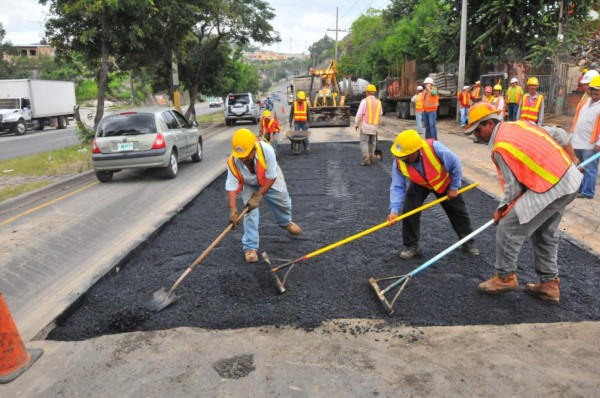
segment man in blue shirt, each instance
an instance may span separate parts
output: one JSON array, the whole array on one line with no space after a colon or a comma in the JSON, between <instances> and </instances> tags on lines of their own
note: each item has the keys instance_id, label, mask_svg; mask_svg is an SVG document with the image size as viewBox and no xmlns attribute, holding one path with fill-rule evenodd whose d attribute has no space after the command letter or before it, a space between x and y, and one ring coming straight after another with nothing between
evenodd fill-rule
<instances>
[{"instance_id":1,"label":"man in blue shirt","mask_svg":"<svg viewBox=\"0 0 600 398\"><path fill-rule=\"evenodd\" d=\"M457 192L461 185L462 171L461 163L457 156L439 142L433 139L423 140L415 130L405 130L399 134L391 147L391 151L395 158L392 168L392 181L390 189L390 213L387 221L393 221L398 215L403 204L402 212L406 213L422 206L428 195L432 192L437 198L447 195L449 199L440 203L459 238L463 238L473 231L464 201ZM403 220L403 241L405 248L400 254L401 259L411 259L420 253L419 245L420 231L420 212ZM463 245L462 250L472 255L480 255L472 240Z\"/></svg>"}]
</instances>

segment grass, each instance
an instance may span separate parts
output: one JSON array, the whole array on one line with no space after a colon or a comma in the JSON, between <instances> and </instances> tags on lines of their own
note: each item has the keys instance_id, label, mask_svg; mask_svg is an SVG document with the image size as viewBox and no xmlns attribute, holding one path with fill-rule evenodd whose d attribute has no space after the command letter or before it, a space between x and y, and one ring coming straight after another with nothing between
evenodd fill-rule
<instances>
[{"instance_id":1,"label":"grass","mask_svg":"<svg viewBox=\"0 0 600 398\"><path fill-rule=\"evenodd\" d=\"M224 123L224 117L223 113L222 108L221 109L212 113L207 114L203 115L197 115L197 119L198 123Z\"/></svg>"},{"instance_id":2,"label":"grass","mask_svg":"<svg viewBox=\"0 0 600 398\"><path fill-rule=\"evenodd\" d=\"M26 192L29 192L34 190L45 186L51 184L51 181L39 181L37 182L27 183L8 186L0 190L0 202L10 198L15 197Z\"/></svg>"}]
</instances>

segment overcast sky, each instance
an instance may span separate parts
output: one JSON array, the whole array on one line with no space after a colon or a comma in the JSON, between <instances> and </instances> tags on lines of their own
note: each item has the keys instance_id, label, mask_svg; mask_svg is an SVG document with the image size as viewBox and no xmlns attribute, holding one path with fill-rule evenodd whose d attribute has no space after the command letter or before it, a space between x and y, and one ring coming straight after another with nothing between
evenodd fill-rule
<instances>
[{"instance_id":1,"label":"overcast sky","mask_svg":"<svg viewBox=\"0 0 600 398\"><path fill-rule=\"evenodd\" d=\"M389 4L389 0L333 0L329 1L317 0L266 0L275 11L276 17L272 22L274 29L280 33L281 43L264 48L285 53L289 52L298 53L307 51L309 46L320 39L326 34L331 38L335 38L335 32L327 30L336 28L336 6L339 7L339 16L338 29L349 30L353 20L370 8L383 9ZM49 8L41 6L37 0L0 0L1 7L0 19L7 33L5 39L15 45L38 43L44 35L44 25ZM348 32L338 32L338 39L344 37Z\"/></svg>"}]
</instances>

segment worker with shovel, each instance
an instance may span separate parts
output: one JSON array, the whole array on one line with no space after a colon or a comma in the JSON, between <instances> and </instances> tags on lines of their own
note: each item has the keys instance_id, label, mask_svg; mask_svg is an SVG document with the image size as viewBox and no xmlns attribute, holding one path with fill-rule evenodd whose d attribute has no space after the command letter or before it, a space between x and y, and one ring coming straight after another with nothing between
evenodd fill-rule
<instances>
[{"instance_id":1,"label":"worker with shovel","mask_svg":"<svg viewBox=\"0 0 600 398\"><path fill-rule=\"evenodd\" d=\"M504 194L499 206L494 213L494 223L497 224L495 274L492 278L479 284L478 291L487 294L498 294L518 290L518 283L516 275L518 255L526 239L531 238L535 259L535 270L539 277L539 283L528 283L525 287L526 293L551 303L558 303L560 298L557 258L559 236L558 229L565 208L576 196L583 176L577 168L578 160L570 143L571 137L565 130L555 127L540 127L528 121L521 121L506 123L501 121L498 110L490 104L482 103L472 106L469 112L469 125L464 134L472 134L489 145Z\"/></svg>"},{"instance_id":2,"label":"worker with shovel","mask_svg":"<svg viewBox=\"0 0 600 398\"><path fill-rule=\"evenodd\" d=\"M258 262L259 235L258 231L260 215L258 207L263 197L274 214L278 225L293 235L299 235L302 231L300 227L292 221L292 212L291 199L281 170L277 163L274 148L262 141L247 129L239 129L234 134L232 140L232 153L228 160L228 172L226 182L230 211L230 222L235 226L238 219L236 200L237 193L241 193L243 203L251 210L243 217L244 231L242 242L246 262L251 263Z\"/></svg>"},{"instance_id":3,"label":"worker with shovel","mask_svg":"<svg viewBox=\"0 0 600 398\"><path fill-rule=\"evenodd\" d=\"M462 169L460 161L458 157L437 140L431 139L423 140L415 130L405 130L398 135L391 147L391 151L395 158L392 168L392 181L390 189L390 213L387 221L392 222L397 218L402 205L404 214L421 206L431 192L438 198L446 194L450 200L440 203L448 217L453 228L460 238L467 236L473 231L464 200L457 192L461 185ZM411 259L420 253L419 245L420 231L420 212L403 220L403 241L405 248L400 254L401 259ZM472 255L479 255L479 251L471 239L463 245L462 250Z\"/></svg>"}]
</instances>

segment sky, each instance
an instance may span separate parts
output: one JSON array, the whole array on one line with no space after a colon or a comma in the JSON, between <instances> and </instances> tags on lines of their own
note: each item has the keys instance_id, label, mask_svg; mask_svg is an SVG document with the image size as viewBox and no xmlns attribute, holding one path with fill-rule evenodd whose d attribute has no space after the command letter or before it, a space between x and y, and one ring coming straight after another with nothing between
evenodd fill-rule
<instances>
[{"instance_id":1,"label":"sky","mask_svg":"<svg viewBox=\"0 0 600 398\"><path fill-rule=\"evenodd\" d=\"M330 38L335 39L335 31L327 31L336 29L336 7L338 7L338 29L348 31L353 21L369 8L380 9L386 8L390 0L332 0L328 1L318 0L266 0L272 7L276 16L271 22L275 30L279 32L281 39L280 43L261 48L284 53L296 53L307 52L309 46L327 34ZM22 45L38 43L44 35L44 26L48 13L48 7L40 5L38 0L1 0L0 21L7 32L4 41L10 41L14 45ZM338 40L342 39L349 32L338 32Z\"/></svg>"}]
</instances>

